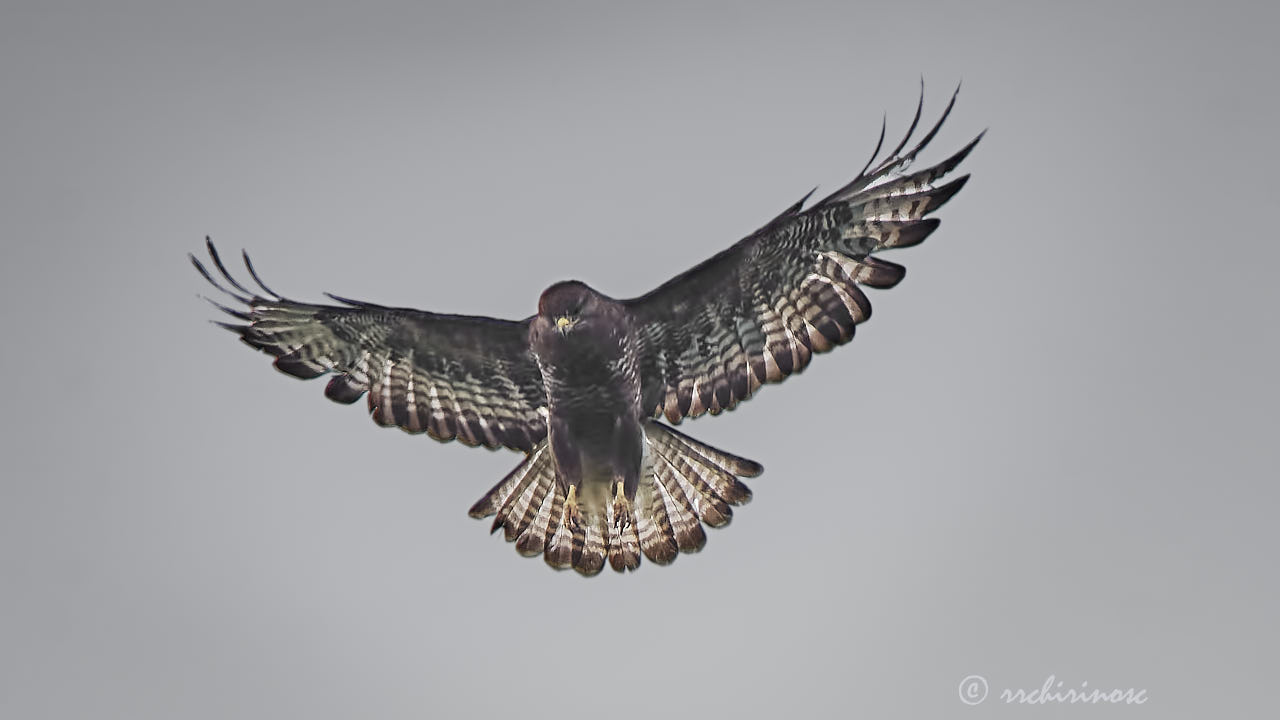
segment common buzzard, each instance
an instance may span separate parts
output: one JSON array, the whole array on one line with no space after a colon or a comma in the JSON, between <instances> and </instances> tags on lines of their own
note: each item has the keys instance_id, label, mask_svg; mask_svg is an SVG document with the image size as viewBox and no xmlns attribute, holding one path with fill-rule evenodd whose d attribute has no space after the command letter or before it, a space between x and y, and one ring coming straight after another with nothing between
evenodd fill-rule
<instances>
[{"instance_id":1,"label":"common buzzard","mask_svg":"<svg viewBox=\"0 0 1280 720\"><path fill-rule=\"evenodd\" d=\"M339 306L290 301L264 285L245 254L243 263L259 289L251 290L229 274L210 241L207 250L221 281L192 255L194 266L213 285L247 307L218 307L242 322L222 324L249 345L275 356L275 368L304 380L331 373L324 395L339 403L354 403L365 394L373 421L437 439L521 451L526 458L469 510L473 518L495 516L493 523L523 556L543 555L549 565L591 576L608 563L619 572L639 567L642 555L660 566L704 547L703 525L722 527L752 494L739 478L759 475L762 466L688 437L665 424L732 409L762 387L804 370L813 356L850 341L857 325L870 317L872 307L860 287L891 288L904 277L904 267L880 258L879 251L918 245L940 225L929 216L962 188L968 175L940 183L971 151L982 135L936 166L908 173L906 167L933 138L954 106L955 94L935 126L911 149L903 153L921 118L923 92L909 131L887 158L873 166L884 141L884 125L872 157L854 180L806 209L807 195L746 238L641 297L618 301L578 281L559 282L542 293L535 316L519 321L442 314L380 305L329 295Z\"/></svg>"}]
</instances>

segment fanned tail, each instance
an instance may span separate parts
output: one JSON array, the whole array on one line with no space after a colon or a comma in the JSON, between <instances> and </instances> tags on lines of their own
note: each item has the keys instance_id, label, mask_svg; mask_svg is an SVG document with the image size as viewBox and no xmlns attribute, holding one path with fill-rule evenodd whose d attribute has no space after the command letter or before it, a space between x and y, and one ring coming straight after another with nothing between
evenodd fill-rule
<instances>
[{"instance_id":1,"label":"fanned tail","mask_svg":"<svg viewBox=\"0 0 1280 720\"><path fill-rule=\"evenodd\" d=\"M605 482L584 488L578 499L581 514L579 522L572 526L563 523L564 491L556 481L555 465L545 440L468 511L475 518L494 516L492 531L504 529L504 536L523 556L543 555L547 564L557 569L573 569L586 577L601 573L606 561L618 573L639 568L642 556L659 565L671 564L681 552L692 553L701 550L707 540L702 525L720 528L730 523L733 507L750 501L752 492L738 478L760 475L761 465L697 441L656 421L646 425L646 458L635 500L624 518L617 517Z\"/></svg>"}]
</instances>

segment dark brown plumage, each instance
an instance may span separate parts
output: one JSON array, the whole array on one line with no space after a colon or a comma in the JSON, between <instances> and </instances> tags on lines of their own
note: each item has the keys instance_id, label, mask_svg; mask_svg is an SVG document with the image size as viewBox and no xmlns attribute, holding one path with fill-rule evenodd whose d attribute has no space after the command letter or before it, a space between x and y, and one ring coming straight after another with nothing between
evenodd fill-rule
<instances>
[{"instance_id":1,"label":"dark brown plumage","mask_svg":"<svg viewBox=\"0 0 1280 720\"><path fill-rule=\"evenodd\" d=\"M222 324L251 346L274 355L277 369L303 379L332 373L324 394L339 403L353 403L364 395L376 423L489 448L507 447L527 454L524 460L470 509L474 517L488 517L522 555L543 555L548 564L593 576L607 562L618 571L639 567L642 556L661 565L705 545L703 526L722 527L752 495L739 478L760 474L760 465L698 442L662 423L732 409L762 387L804 370L814 355L848 342L872 309L861 287L890 288L901 280L906 269L877 256L883 250L915 246L938 228L938 219L926 218L962 188L968 176L937 185L968 155L982 135L936 166L911 173L902 172L935 135L954 104L954 96L937 123L911 151L903 152L920 119L922 103L905 137L886 159L872 167L881 145L855 180L806 209L807 196L746 238L642 297L617 301L577 281L557 283L541 294L537 314L520 322L386 307L332 296L340 305L318 305L288 300L264 286L245 254L244 264L259 289L251 290L228 273L211 242L207 252L224 285L199 260L191 259L204 278L247 308L218 307L242 322Z\"/></svg>"}]
</instances>

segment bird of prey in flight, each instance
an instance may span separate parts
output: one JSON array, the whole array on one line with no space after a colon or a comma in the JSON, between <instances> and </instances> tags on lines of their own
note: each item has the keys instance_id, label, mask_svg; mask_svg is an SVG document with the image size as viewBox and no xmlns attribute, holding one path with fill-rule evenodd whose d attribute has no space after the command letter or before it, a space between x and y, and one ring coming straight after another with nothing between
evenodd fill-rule
<instances>
[{"instance_id":1,"label":"bird of prey in flight","mask_svg":"<svg viewBox=\"0 0 1280 720\"><path fill-rule=\"evenodd\" d=\"M241 305L219 307L239 322L220 323L250 346L275 356L274 367L300 379L329 375L325 396L348 405L365 396L374 422L447 441L520 451L525 458L469 510L475 518L494 516L493 526L524 556L542 555L551 567L595 576L607 561L617 572L638 568L642 556L661 566L704 546L704 525L722 527L752 494L739 478L759 475L761 465L700 442L670 427L684 419L731 410L762 388L803 370L815 355L847 343L872 310L863 288L891 288L903 279L905 268L880 257L883 251L918 245L940 225L931 215L963 187L969 176L946 179L982 138L982 134L936 166L909 172L907 167L931 141L954 106L955 94L940 118L918 143L906 150L921 117L923 95L904 139L878 164L885 132L863 170L848 184L806 207L809 194L739 242L639 298L615 299L577 281L555 282L539 296L536 315L518 321L395 308L329 295L336 305L298 302L268 289L244 254L246 270L258 288L252 290L229 273L211 242L206 244L214 273L192 255L191 260L206 279Z\"/></svg>"}]
</instances>

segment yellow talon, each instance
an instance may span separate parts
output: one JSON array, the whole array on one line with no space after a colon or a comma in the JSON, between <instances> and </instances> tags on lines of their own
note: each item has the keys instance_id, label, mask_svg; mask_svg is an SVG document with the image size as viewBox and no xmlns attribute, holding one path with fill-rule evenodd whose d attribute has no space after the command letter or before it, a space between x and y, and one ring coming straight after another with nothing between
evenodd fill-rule
<instances>
[{"instance_id":1,"label":"yellow talon","mask_svg":"<svg viewBox=\"0 0 1280 720\"><path fill-rule=\"evenodd\" d=\"M619 481L616 485L614 504L614 526L624 529L630 525L630 504L626 498L624 490L624 484Z\"/></svg>"},{"instance_id":2,"label":"yellow talon","mask_svg":"<svg viewBox=\"0 0 1280 720\"><path fill-rule=\"evenodd\" d=\"M577 527L579 520L579 511L576 496L576 486L570 485L565 502L563 513L563 524L572 529Z\"/></svg>"}]
</instances>

